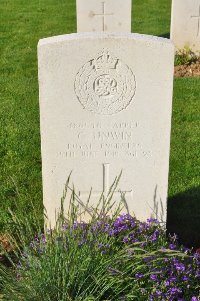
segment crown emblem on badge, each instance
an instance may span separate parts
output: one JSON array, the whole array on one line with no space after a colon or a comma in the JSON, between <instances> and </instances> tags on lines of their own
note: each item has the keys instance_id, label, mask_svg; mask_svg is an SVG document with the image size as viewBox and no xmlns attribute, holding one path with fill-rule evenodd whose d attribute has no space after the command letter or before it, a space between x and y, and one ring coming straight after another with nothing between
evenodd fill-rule
<instances>
[{"instance_id":1,"label":"crown emblem on badge","mask_svg":"<svg viewBox=\"0 0 200 301\"><path fill-rule=\"evenodd\" d=\"M108 51L104 50L100 56L95 60L94 64L96 68L96 70L101 69L116 69L116 66L118 62L118 59L113 57L112 58Z\"/></svg>"}]
</instances>

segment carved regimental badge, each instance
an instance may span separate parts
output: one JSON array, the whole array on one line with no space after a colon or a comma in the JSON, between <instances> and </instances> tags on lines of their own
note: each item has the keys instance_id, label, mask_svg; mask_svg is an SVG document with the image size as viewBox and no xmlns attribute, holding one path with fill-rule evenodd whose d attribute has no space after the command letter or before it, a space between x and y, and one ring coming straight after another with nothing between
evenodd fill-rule
<instances>
[{"instance_id":1,"label":"carved regimental badge","mask_svg":"<svg viewBox=\"0 0 200 301\"><path fill-rule=\"evenodd\" d=\"M99 114L108 115L117 113L126 108L130 104L135 93L136 87L135 77L132 72L130 68L120 60L114 57L106 50L105 50L95 58L86 63L79 71L76 76L75 83L75 92L77 96L79 101L84 108L95 113Z\"/></svg>"}]
</instances>

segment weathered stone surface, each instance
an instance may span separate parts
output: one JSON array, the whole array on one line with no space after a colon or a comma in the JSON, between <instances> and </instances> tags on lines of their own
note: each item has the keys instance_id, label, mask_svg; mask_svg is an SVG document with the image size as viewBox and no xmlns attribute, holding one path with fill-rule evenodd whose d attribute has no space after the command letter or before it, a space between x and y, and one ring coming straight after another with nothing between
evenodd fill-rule
<instances>
[{"instance_id":1,"label":"weathered stone surface","mask_svg":"<svg viewBox=\"0 0 200 301\"><path fill-rule=\"evenodd\" d=\"M100 31L107 32L131 32L131 8L132 0L107 0L101 1L103 0L77 0L77 32L102 32Z\"/></svg>"},{"instance_id":2,"label":"weathered stone surface","mask_svg":"<svg viewBox=\"0 0 200 301\"><path fill-rule=\"evenodd\" d=\"M182 49L186 47L196 52L200 52L200 0L172 0L172 6L171 29L171 37L177 49Z\"/></svg>"},{"instance_id":3,"label":"weathered stone surface","mask_svg":"<svg viewBox=\"0 0 200 301\"><path fill-rule=\"evenodd\" d=\"M91 186L93 190L91 201L96 204L102 191L107 192L114 179L123 171L119 186L120 190L125 192L130 212L134 212L139 219L145 219L153 215L165 221L166 217L166 199L167 195L170 140L174 48L171 42L166 39L134 34L124 34L88 33L66 35L44 39L39 42L38 50L39 68L41 132L44 202L49 218L53 224L56 209L60 207L60 201L68 175L72 171L71 180L83 201L87 199ZM119 193L115 193L114 199L119 199Z\"/></svg>"}]
</instances>

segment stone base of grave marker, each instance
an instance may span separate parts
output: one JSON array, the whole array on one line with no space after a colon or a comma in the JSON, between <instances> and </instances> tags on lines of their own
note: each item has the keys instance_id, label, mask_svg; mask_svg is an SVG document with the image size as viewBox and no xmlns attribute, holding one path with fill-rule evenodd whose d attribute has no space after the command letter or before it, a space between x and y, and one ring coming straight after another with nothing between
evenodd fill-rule
<instances>
[{"instance_id":1,"label":"stone base of grave marker","mask_svg":"<svg viewBox=\"0 0 200 301\"><path fill-rule=\"evenodd\" d=\"M174 52L173 44L167 39L135 34L126 34L87 33L66 35L44 39L39 42L38 50L39 70L41 131L44 205L52 225L55 221L55 210L59 209L65 183L72 170L71 181L82 201L86 201L92 186L91 204L96 204L102 192L106 193L117 175L122 174L118 189L123 192L127 201L130 213L135 213L136 217L143 220L151 216L157 217L161 221L166 221L166 200L167 196L172 98ZM114 194L113 199L117 201L121 198L119 192ZM68 205L69 199L66 199L66 208Z\"/></svg>"}]
</instances>

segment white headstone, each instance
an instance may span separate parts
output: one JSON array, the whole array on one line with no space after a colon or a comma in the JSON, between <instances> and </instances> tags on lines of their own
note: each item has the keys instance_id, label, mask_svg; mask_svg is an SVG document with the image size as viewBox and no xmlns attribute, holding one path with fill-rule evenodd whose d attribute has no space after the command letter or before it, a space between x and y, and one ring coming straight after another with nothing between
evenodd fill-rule
<instances>
[{"instance_id":1,"label":"white headstone","mask_svg":"<svg viewBox=\"0 0 200 301\"><path fill-rule=\"evenodd\" d=\"M77 32L131 32L131 0L77 0Z\"/></svg>"},{"instance_id":2,"label":"white headstone","mask_svg":"<svg viewBox=\"0 0 200 301\"><path fill-rule=\"evenodd\" d=\"M172 6L171 29L171 37L177 49L188 48L196 52L200 52L200 0L172 0Z\"/></svg>"},{"instance_id":3,"label":"white headstone","mask_svg":"<svg viewBox=\"0 0 200 301\"><path fill-rule=\"evenodd\" d=\"M60 201L68 175L73 171L71 178L82 200L87 200L91 186L93 190L91 202L97 203L102 191L107 192L114 179L123 171L119 189L125 193L130 212L135 213L138 218L143 220L153 215L166 220L166 200L167 196L172 97L174 48L172 43L166 39L134 34L120 34L88 33L66 35L40 40L38 48L39 68L40 102L42 157L44 202L49 218L53 224L56 209L60 207ZM119 193L114 195L114 199L119 200Z\"/></svg>"}]
</instances>

